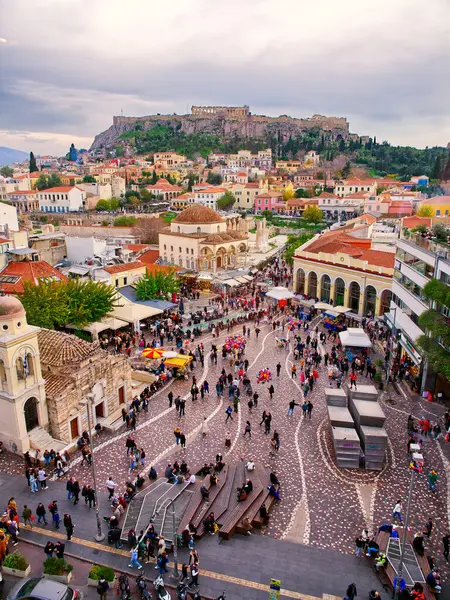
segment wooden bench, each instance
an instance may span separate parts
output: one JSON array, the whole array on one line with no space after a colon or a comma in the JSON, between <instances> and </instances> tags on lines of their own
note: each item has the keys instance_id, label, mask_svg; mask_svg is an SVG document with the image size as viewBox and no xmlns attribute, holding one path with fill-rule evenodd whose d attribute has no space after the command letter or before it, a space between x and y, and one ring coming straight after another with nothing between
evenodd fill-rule
<instances>
[{"instance_id":1,"label":"wooden bench","mask_svg":"<svg viewBox=\"0 0 450 600\"><path fill-rule=\"evenodd\" d=\"M213 502L210 502L209 507L210 512L214 512L216 522L227 509L233 489L234 482L236 474L237 466L234 464L229 466L227 473L227 477L220 488L218 493ZM197 532L196 537L201 537L205 533L205 529L203 525L202 518L198 524L194 522L197 527Z\"/></svg>"},{"instance_id":2,"label":"wooden bench","mask_svg":"<svg viewBox=\"0 0 450 600\"><path fill-rule=\"evenodd\" d=\"M260 506L261 508L262 504L266 505L267 512L270 513L270 511L275 503L275 497L271 495L267 492L267 494L263 500ZM258 513L254 518L252 522L253 527L256 529L260 529L264 526L263 520L259 513L259 509L258 508Z\"/></svg>"},{"instance_id":3,"label":"wooden bench","mask_svg":"<svg viewBox=\"0 0 450 600\"><path fill-rule=\"evenodd\" d=\"M255 519L259 518L261 523L259 529L262 525L262 520L259 516L259 511L262 505L266 502L269 504L270 499L276 500L270 495L267 489L266 481L269 482L268 474L262 466L258 464L253 472L255 477L253 478L259 480L259 485L257 486L262 488L262 493L257 496L242 518L237 524L236 533L240 533L245 534L247 531L243 524L244 519L248 518L250 523L254 526ZM271 502L269 506L273 506ZM256 491L255 488L252 493Z\"/></svg>"},{"instance_id":4,"label":"wooden bench","mask_svg":"<svg viewBox=\"0 0 450 600\"><path fill-rule=\"evenodd\" d=\"M219 495L226 484L227 480L228 472L228 465L225 465L222 471L218 475L218 480L217 484L209 487L209 498L208 502L203 502L199 507L195 515L192 520L192 522L197 529L201 524L207 512L214 512L211 507L216 499Z\"/></svg>"},{"instance_id":5,"label":"wooden bench","mask_svg":"<svg viewBox=\"0 0 450 600\"><path fill-rule=\"evenodd\" d=\"M191 497L187 508L185 512L177 530L177 534L181 535L184 530L188 527L197 511L204 501L201 492L201 487L204 482L207 487L209 487L209 476L206 476L207 481L204 480L202 481L197 480L195 484L196 488Z\"/></svg>"},{"instance_id":6,"label":"wooden bench","mask_svg":"<svg viewBox=\"0 0 450 600\"><path fill-rule=\"evenodd\" d=\"M219 531L219 536L225 539L230 539L236 533L238 524L248 513L255 514L259 510L264 494L264 488L258 476L251 478L253 489L245 500L238 502L237 493L230 500L229 508L223 516L222 525ZM245 466L243 464L239 466L235 479L236 484L235 489L243 484L248 474L245 470ZM245 532L241 526L241 531ZM237 477L241 477L240 481Z\"/></svg>"}]
</instances>

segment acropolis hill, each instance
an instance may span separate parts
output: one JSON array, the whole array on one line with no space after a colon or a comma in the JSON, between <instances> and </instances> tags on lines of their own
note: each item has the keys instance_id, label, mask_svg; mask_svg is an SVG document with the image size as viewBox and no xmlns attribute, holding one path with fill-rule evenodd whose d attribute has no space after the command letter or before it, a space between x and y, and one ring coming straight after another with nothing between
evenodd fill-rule
<instances>
[{"instance_id":1,"label":"acropolis hill","mask_svg":"<svg viewBox=\"0 0 450 600\"><path fill-rule=\"evenodd\" d=\"M115 146L119 140L120 136L136 128L145 131L159 125L164 125L179 129L187 134L200 132L213 134L225 138L236 138L247 139L252 138L267 139L278 137L279 141L287 141L290 136L295 136L309 129L317 128L332 135L334 139L340 137L347 139L349 132L349 124L345 117L328 117L320 115L314 115L309 118L298 119L285 115L274 117L251 114L248 106L235 107L219 106L192 106L190 115L152 115L140 117L131 117L117 116L113 117L113 123L110 128L96 136L92 145L92 149Z\"/></svg>"}]
</instances>

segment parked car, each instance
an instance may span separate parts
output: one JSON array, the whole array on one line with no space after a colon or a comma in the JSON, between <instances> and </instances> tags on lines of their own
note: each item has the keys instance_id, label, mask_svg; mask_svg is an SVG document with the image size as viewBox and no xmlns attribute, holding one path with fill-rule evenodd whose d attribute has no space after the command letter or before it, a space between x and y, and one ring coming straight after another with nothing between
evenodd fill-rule
<instances>
[{"instance_id":1,"label":"parked car","mask_svg":"<svg viewBox=\"0 0 450 600\"><path fill-rule=\"evenodd\" d=\"M83 596L82 592L62 583L57 582L43 577L31 577L21 581L14 586L7 596L7 600L82 600Z\"/></svg>"}]
</instances>

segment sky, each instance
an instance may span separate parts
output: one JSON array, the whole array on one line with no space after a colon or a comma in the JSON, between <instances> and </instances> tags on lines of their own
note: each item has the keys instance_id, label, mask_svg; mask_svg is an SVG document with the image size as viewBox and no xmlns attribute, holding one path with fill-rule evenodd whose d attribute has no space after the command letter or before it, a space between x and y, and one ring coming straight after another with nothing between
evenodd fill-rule
<instances>
[{"instance_id":1,"label":"sky","mask_svg":"<svg viewBox=\"0 0 450 600\"><path fill-rule=\"evenodd\" d=\"M300 118L318 114L347 117L352 132L403 145L423 147L450 143L450 0L340 0L163 0L0 0L0 145L41 154L65 154L73 141L78 148L89 147L95 135L111 126L113 115L138 116L159 113L186 114L192 105L249 105L252 113L273 116L285 114Z\"/></svg>"}]
</instances>

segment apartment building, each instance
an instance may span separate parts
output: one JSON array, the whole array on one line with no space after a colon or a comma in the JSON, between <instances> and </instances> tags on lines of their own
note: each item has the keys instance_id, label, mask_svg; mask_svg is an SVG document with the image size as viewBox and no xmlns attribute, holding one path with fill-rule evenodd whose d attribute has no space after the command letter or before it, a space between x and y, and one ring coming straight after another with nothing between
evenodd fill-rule
<instances>
[{"instance_id":1,"label":"apartment building","mask_svg":"<svg viewBox=\"0 0 450 600\"><path fill-rule=\"evenodd\" d=\"M423 290L426 285L433 277L450 284L450 248L446 245L423 237L418 233L413 233L409 230L403 230L400 238L397 242L397 248L392 285L392 298L390 312L385 315L387 323L397 337L400 356L407 355L412 361L416 368L414 374L421 390L434 390L450 397L445 391L449 381L443 380L427 367L417 343L418 338L425 333L419 326L419 317L426 311L432 307L432 301L425 297Z\"/></svg>"}]
</instances>

